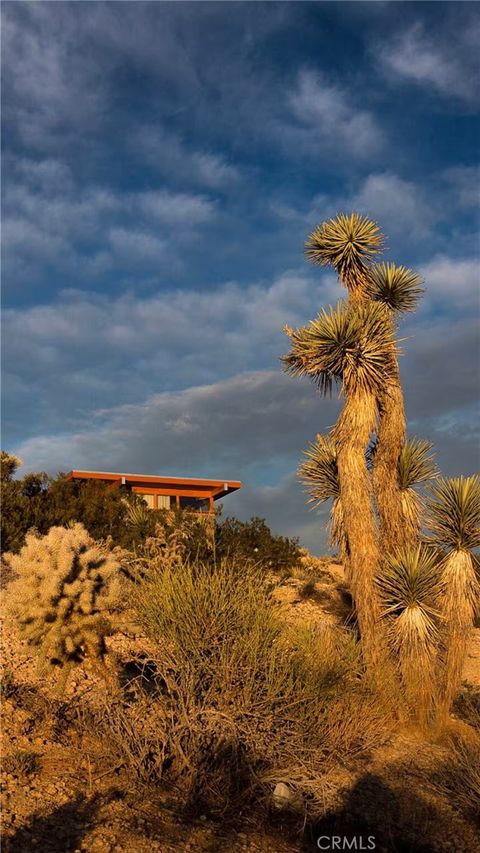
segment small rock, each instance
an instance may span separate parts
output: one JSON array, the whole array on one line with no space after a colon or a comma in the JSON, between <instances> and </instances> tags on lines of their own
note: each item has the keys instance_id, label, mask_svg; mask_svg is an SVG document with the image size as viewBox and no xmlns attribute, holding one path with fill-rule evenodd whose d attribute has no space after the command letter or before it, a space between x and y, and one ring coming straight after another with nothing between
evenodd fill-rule
<instances>
[{"instance_id":1,"label":"small rock","mask_svg":"<svg viewBox=\"0 0 480 853\"><path fill-rule=\"evenodd\" d=\"M280 781L275 787L272 796L272 801L275 808L279 810L290 808L295 810L301 807L302 803L302 798L299 793L294 791L286 784Z\"/></svg>"}]
</instances>

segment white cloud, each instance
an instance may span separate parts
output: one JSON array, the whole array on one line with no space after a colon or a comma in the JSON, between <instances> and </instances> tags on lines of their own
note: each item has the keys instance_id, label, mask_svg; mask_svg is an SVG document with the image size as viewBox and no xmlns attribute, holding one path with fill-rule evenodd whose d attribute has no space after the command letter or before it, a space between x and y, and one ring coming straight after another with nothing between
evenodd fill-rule
<instances>
[{"instance_id":1,"label":"white cloud","mask_svg":"<svg viewBox=\"0 0 480 853\"><path fill-rule=\"evenodd\" d=\"M74 17L67 14L59 3L53 16L50 9L42 4L22 4L20 9L14 4L5 4L2 10L3 95L4 119L13 123L23 142L40 150L50 148L59 135L80 130L84 134L95 123L103 108L105 96L105 76L101 74L97 58L90 53L88 62L78 49L74 49L76 26Z\"/></svg>"},{"instance_id":2,"label":"white cloud","mask_svg":"<svg viewBox=\"0 0 480 853\"><path fill-rule=\"evenodd\" d=\"M335 421L341 402L321 399L311 384L282 374L277 359L288 343L280 329L285 321L294 326L307 321L325 300L321 281L333 297L339 289L331 277L309 278L290 272L268 286L227 283L217 293L176 291L147 298L130 295L102 297L67 291L58 304L5 312L4 347L11 372L4 384L16 425L23 423L32 436L13 448L30 468L55 470L76 467L239 478L245 481L245 491L229 499L225 510L245 517L260 513L277 531L301 535L304 542L322 551L319 519L306 510L304 496L293 475L302 449L318 430L327 431ZM474 267L470 262L439 257L423 268L436 303L427 304L402 329L404 355L400 362L412 432L437 441L441 466L450 473L470 472L475 466L475 439L471 411L478 394L479 339L468 292L457 303L464 313L454 321L437 313L438 302L448 298L446 282L458 296ZM452 436L451 424L456 424L456 441Z\"/></svg>"},{"instance_id":3,"label":"white cloud","mask_svg":"<svg viewBox=\"0 0 480 853\"><path fill-rule=\"evenodd\" d=\"M442 306L452 313L454 309L464 311L469 314L478 316L480 305L480 273L478 259L453 259L443 255L439 255L420 268L426 284L425 304L427 308Z\"/></svg>"},{"instance_id":4,"label":"white cloud","mask_svg":"<svg viewBox=\"0 0 480 853\"><path fill-rule=\"evenodd\" d=\"M206 151L196 150L184 142L180 136L168 131L162 126L147 125L134 130L130 140L130 147L140 160L145 161L158 172L166 176L174 174L177 181L203 186L213 190L227 189L238 182L240 178L240 170L229 162L221 154Z\"/></svg>"},{"instance_id":5,"label":"white cloud","mask_svg":"<svg viewBox=\"0 0 480 853\"><path fill-rule=\"evenodd\" d=\"M304 212L284 204L272 204L271 209L280 219L297 224L303 223L306 230L319 222L335 215L340 211L347 212L354 210L371 217L380 223L383 231L387 236L398 237L408 237L409 243L423 242L432 235L434 226L443 215L441 206L430 204L422 184L407 180L389 171L372 173L363 179L359 187L348 194L318 194L312 198L309 206Z\"/></svg>"},{"instance_id":6,"label":"white cloud","mask_svg":"<svg viewBox=\"0 0 480 853\"><path fill-rule=\"evenodd\" d=\"M57 303L3 311L6 360L12 372L24 372L43 387L42 399L61 386L68 390L72 377L88 376L97 364L108 364L110 388L107 392L110 400L125 394L124 382L131 383L133 378L144 387L144 381L186 384L205 381L262 363L272 363L287 347L287 340L282 330L284 324L297 325L309 319L334 288L338 289L331 276L311 277L288 271L268 286L259 283L244 286L231 282L215 290L171 290L146 297L130 294L110 297L86 294L80 291L65 291ZM162 245L146 243L142 234L118 232L114 235L120 250L124 242L127 255L162 252ZM51 352L56 352L57 368L52 376L50 362ZM27 354L21 341L29 341ZM45 357L50 365L46 371Z\"/></svg>"},{"instance_id":7,"label":"white cloud","mask_svg":"<svg viewBox=\"0 0 480 853\"><path fill-rule=\"evenodd\" d=\"M214 219L217 213L215 201L205 195L172 192L162 187L141 192L116 192L98 185L78 186L65 163L49 158L37 161L10 158L10 165L17 182L8 183L4 191L3 210L4 280L17 288L22 280L38 278L40 264L45 263L64 272L95 275L141 262L143 266L151 266L161 258L174 267L180 248L195 240L197 231Z\"/></svg>"},{"instance_id":8,"label":"white cloud","mask_svg":"<svg viewBox=\"0 0 480 853\"><path fill-rule=\"evenodd\" d=\"M467 210L474 210L478 214L480 207L480 167L476 165L472 166L459 165L450 167L444 171L442 177L449 188L452 200L450 206L455 205L460 209Z\"/></svg>"},{"instance_id":9,"label":"white cloud","mask_svg":"<svg viewBox=\"0 0 480 853\"><path fill-rule=\"evenodd\" d=\"M184 225L189 228L193 225L207 221L214 215L214 203L206 197L183 193L174 193L163 190L161 191L147 191L137 194L136 199L139 209L147 216L163 224L172 225Z\"/></svg>"},{"instance_id":10,"label":"white cloud","mask_svg":"<svg viewBox=\"0 0 480 853\"><path fill-rule=\"evenodd\" d=\"M382 229L388 234L408 234L411 240L416 241L425 239L431 232L434 221L434 214L424 195L423 186L401 178L390 172L369 175L358 192L354 194L347 203L347 208L358 210L373 217L382 224Z\"/></svg>"},{"instance_id":11,"label":"white cloud","mask_svg":"<svg viewBox=\"0 0 480 853\"><path fill-rule=\"evenodd\" d=\"M371 112L356 107L353 92L348 92L339 86L330 84L319 73L304 69L299 75L294 89L289 93L289 102L293 115L306 130L306 140L312 149L324 146L346 149L352 154L360 158L369 156L380 149L383 143L383 134ZM295 129L290 129L289 134L294 141Z\"/></svg>"},{"instance_id":12,"label":"white cloud","mask_svg":"<svg viewBox=\"0 0 480 853\"><path fill-rule=\"evenodd\" d=\"M387 69L397 76L423 86L431 91L469 103L478 98L478 41L479 29L478 20L470 20L467 25L453 25L448 28L448 35L438 35L434 38L426 33L423 24L418 22L402 34L380 48L381 60Z\"/></svg>"},{"instance_id":13,"label":"white cloud","mask_svg":"<svg viewBox=\"0 0 480 853\"><path fill-rule=\"evenodd\" d=\"M135 265L141 262L147 262L156 261L164 256L167 246L166 241L140 230L132 230L121 227L115 227L110 230L108 234L108 241L114 252L117 261L124 262Z\"/></svg>"}]
</instances>

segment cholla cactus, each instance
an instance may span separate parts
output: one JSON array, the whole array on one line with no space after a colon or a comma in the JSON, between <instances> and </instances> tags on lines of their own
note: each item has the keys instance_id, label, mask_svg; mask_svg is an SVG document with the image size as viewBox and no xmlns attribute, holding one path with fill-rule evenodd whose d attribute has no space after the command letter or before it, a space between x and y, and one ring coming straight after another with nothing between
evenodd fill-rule
<instances>
[{"instance_id":1,"label":"cholla cactus","mask_svg":"<svg viewBox=\"0 0 480 853\"><path fill-rule=\"evenodd\" d=\"M117 557L105 546L94 541L82 525L76 523L67 528L53 526L45 537L31 531L27 536L25 544L18 555L8 555L8 562L17 576L10 586L7 607L14 619L21 634L31 646L36 647L46 664L63 668L65 680L72 666L81 662L88 657L94 666L103 663L105 652L105 636L111 631L108 616L119 599L120 587L120 567Z\"/></svg>"}]
</instances>

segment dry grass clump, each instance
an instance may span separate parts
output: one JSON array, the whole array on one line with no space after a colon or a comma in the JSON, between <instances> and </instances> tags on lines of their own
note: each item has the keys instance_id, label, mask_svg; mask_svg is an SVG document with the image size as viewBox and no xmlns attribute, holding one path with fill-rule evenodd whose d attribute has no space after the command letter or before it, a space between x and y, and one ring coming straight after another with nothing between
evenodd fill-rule
<instances>
[{"instance_id":1,"label":"dry grass clump","mask_svg":"<svg viewBox=\"0 0 480 853\"><path fill-rule=\"evenodd\" d=\"M7 774L14 774L27 777L28 776L36 775L40 770L40 763L38 754L30 750L17 750L4 756L2 761L3 771Z\"/></svg>"},{"instance_id":2,"label":"dry grass clump","mask_svg":"<svg viewBox=\"0 0 480 853\"><path fill-rule=\"evenodd\" d=\"M465 682L457 695L454 705L454 711L456 715L469 724L480 731L480 688Z\"/></svg>"},{"instance_id":3,"label":"dry grass clump","mask_svg":"<svg viewBox=\"0 0 480 853\"><path fill-rule=\"evenodd\" d=\"M470 742L461 741L456 744L452 744L448 759L437 763L428 780L435 790L448 799L451 806L460 812L468 819L475 821L480 825L480 738Z\"/></svg>"},{"instance_id":4,"label":"dry grass clump","mask_svg":"<svg viewBox=\"0 0 480 853\"><path fill-rule=\"evenodd\" d=\"M349 631L316 624L286 629L261 572L253 566L225 561L214 567L204 564L161 565L137 586L134 597L139 622L158 650L150 662L151 679L125 700L116 699L104 709L103 724L115 748L143 782L161 779L176 786L186 807L221 814L251 799L270 799L272 783L289 780L301 790L300 779L321 790L323 778L334 762L371 747L386 737L385 722L388 712L375 701L374 694L362 682L358 646ZM307 809L319 809L320 797L308 799Z\"/></svg>"}]
</instances>

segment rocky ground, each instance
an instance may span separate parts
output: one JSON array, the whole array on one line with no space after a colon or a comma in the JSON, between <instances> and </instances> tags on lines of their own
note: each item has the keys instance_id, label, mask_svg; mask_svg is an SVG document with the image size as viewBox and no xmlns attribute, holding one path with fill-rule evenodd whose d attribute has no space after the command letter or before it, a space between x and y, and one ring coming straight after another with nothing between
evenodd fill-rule
<instances>
[{"instance_id":1,"label":"rocky ground","mask_svg":"<svg viewBox=\"0 0 480 853\"><path fill-rule=\"evenodd\" d=\"M23 643L8 628L3 631L3 732L4 782L2 797L4 853L35 850L44 853L127 851L133 853L188 851L282 853L319 849L314 842L320 837L339 833L366 838L382 812L382 836L375 849L387 851L451 851L473 853L480 848L480 838L473 822L465 820L451 804L425 785L429 764L448 759L448 749L440 744L427 746L407 733L369 757L368 766L360 766L350 780L351 791L342 809L311 830L306 840L283 813L272 813L271 828L259 830L251 816L239 813L237 819L227 825L209 820L207 814L192 822L179 813L172 795L165 791L139 788L124 766L113 763L88 721L88 708L97 705L105 688L90 672L79 668L62 696L56 695L51 677L39 677L34 660ZM333 565L321 568L317 582L295 577L283 582L275 592L289 621L317 619L331 621L348 621L350 602L339 567ZM480 629L474 630L464 677L480 687ZM135 641L120 634L111 639L112 649L123 659L135 653ZM419 847L411 830L411 823L431 823L430 844ZM83 726L79 707L86 709Z\"/></svg>"}]
</instances>

